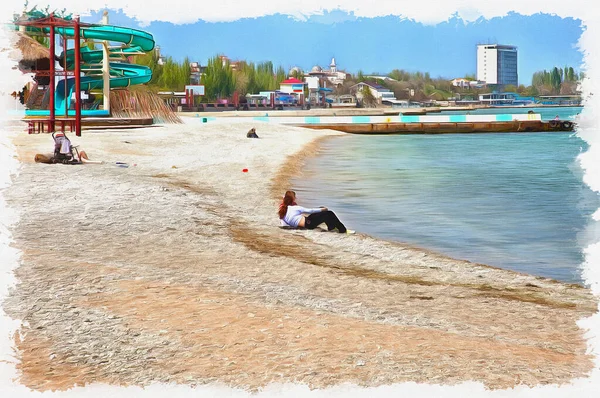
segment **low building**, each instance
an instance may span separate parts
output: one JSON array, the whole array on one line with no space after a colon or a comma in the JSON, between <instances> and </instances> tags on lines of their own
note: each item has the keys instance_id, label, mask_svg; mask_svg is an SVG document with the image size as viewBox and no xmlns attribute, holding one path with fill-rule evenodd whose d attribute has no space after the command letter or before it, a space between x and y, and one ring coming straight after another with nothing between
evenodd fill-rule
<instances>
[{"instance_id":1,"label":"low building","mask_svg":"<svg viewBox=\"0 0 600 398\"><path fill-rule=\"evenodd\" d=\"M304 88L307 83L295 78L290 78L281 82L279 91L284 93L293 94L304 94Z\"/></svg>"},{"instance_id":2,"label":"low building","mask_svg":"<svg viewBox=\"0 0 600 398\"><path fill-rule=\"evenodd\" d=\"M379 103L389 102L391 105L395 101L397 101L393 92L385 87L378 84L371 83L365 82L360 82L350 87L350 92L357 95L357 97L362 98L362 93L365 87L369 87L370 91Z\"/></svg>"},{"instance_id":3,"label":"low building","mask_svg":"<svg viewBox=\"0 0 600 398\"><path fill-rule=\"evenodd\" d=\"M454 87L467 88L481 88L485 87L485 82L476 80L471 80L463 78L456 78L450 81Z\"/></svg>"},{"instance_id":4,"label":"low building","mask_svg":"<svg viewBox=\"0 0 600 398\"><path fill-rule=\"evenodd\" d=\"M450 81L454 87L466 88L469 88L470 86L470 80L468 80L464 78L456 78Z\"/></svg>"},{"instance_id":5,"label":"low building","mask_svg":"<svg viewBox=\"0 0 600 398\"><path fill-rule=\"evenodd\" d=\"M546 96L539 96L539 102L544 105L557 105L576 106L580 106L582 102L581 95L548 95Z\"/></svg>"},{"instance_id":6,"label":"low building","mask_svg":"<svg viewBox=\"0 0 600 398\"><path fill-rule=\"evenodd\" d=\"M492 92L494 93L479 94L479 100L482 104L491 105L512 105L515 98L514 94L510 93L500 93Z\"/></svg>"},{"instance_id":7,"label":"low building","mask_svg":"<svg viewBox=\"0 0 600 398\"><path fill-rule=\"evenodd\" d=\"M491 92L493 93L480 94L479 99L480 103L488 105L512 106L531 105L535 103L534 97L521 97L518 93L510 92Z\"/></svg>"}]
</instances>

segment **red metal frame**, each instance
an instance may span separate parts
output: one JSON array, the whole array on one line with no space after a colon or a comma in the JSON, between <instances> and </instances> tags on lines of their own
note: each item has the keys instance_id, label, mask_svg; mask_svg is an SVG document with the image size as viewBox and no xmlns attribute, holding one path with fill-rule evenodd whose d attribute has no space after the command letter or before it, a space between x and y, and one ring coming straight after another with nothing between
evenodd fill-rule
<instances>
[{"instance_id":1,"label":"red metal frame","mask_svg":"<svg viewBox=\"0 0 600 398\"><path fill-rule=\"evenodd\" d=\"M76 105L75 106L75 128L77 136L81 136L81 63L80 50L81 26L88 26L88 24L81 24L79 16L71 21L55 17L52 12L48 17L38 19L30 21L15 22L16 25L27 26L38 28L49 28L50 49L49 47L50 68L49 72L35 72L41 76L49 75L50 79L49 87L50 91L49 106L50 116L48 121L49 132L54 132L56 119L55 108L55 78L56 74L55 65L55 56L56 52L55 45L56 36L55 27L74 27L75 55L75 68L74 72L67 71L65 61L64 73L65 79L68 76L74 76L75 80ZM63 46L65 51L67 50L67 40L65 37ZM68 120L68 100L66 105L67 111L65 116ZM64 126L64 120L61 125Z\"/></svg>"}]
</instances>

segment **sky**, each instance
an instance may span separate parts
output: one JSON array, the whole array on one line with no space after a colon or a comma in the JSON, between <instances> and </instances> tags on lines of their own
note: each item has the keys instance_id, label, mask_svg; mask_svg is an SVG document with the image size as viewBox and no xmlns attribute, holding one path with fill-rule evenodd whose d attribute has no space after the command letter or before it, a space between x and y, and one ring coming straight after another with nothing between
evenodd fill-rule
<instances>
[{"instance_id":1,"label":"sky","mask_svg":"<svg viewBox=\"0 0 600 398\"><path fill-rule=\"evenodd\" d=\"M391 15L372 18L358 17L352 12L337 9L302 18L279 14L221 22L197 21L193 23L177 24L155 20L148 24L125 15L122 9L113 9L108 11L110 24L139 28L152 33L163 54L181 62L186 57L205 66L208 59L217 54L224 54L231 58L256 62L271 61L277 66L282 65L287 72L293 65L309 71L316 64L328 69L331 59L335 57L338 68L354 74L358 72L386 74L394 69L427 72L433 77L454 78L476 73L476 44L498 43L517 46L519 83L530 85L533 72L568 65L577 71L581 70L582 56L576 45L582 31L581 19L539 13L529 16L511 12L506 16L487 19L482 17L470 22L455 14L436 24L426 24L407 18ZM81 19L87 22L99 22L104 10L100 9Z\"/></svg>"}]
</instances>

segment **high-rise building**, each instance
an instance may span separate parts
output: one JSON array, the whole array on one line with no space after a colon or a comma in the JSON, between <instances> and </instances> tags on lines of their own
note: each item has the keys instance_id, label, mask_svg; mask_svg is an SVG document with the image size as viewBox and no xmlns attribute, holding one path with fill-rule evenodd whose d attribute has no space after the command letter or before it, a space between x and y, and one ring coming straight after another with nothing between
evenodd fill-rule
<instances>
[{"instance_id":1,"label":"high-rise building","mask_svg":"<svg viewBox=\"0 0 600 398\"><path fill-rule=\"evenodd\" d=\"M477 46L477 80L481 80L492 85L513 85L518 86L517 59L517 48L514 46L494 44L483 44Z\"/></svg>"}]
</instances>

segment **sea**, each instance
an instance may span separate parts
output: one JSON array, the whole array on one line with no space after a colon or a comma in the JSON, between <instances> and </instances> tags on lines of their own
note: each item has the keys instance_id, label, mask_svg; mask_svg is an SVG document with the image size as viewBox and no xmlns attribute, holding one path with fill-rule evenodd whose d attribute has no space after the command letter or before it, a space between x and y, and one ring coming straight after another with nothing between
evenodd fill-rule
<instances>
[{"instance_id":1,"label":"sea","mask_svg":"<svg viewBox=\"0 0 600 398\"><path fill-rule=\"evenodd\" d=\"M348 135L332 138L324 143L316 156L308 160L302 177L292 180L299 204L310 207L325 206L335 211L348 228L376 237L432 250L452 257L572 283L583 283L580 267L583 261L582 248L600 239L597 226L593 224L592 215L600 206L600 197L582 182L583 174L576 157L587 150L587 143L572 133L553 133L452 134L436 135L386 135L382 136ZM582 108L553 108L544 118L551 119L557 114L563 119L573 119ZM512 109L503 109L503 113L512 113Z\"/></svg>"}]
</instances>

